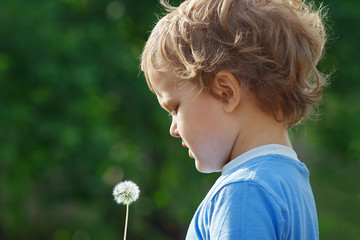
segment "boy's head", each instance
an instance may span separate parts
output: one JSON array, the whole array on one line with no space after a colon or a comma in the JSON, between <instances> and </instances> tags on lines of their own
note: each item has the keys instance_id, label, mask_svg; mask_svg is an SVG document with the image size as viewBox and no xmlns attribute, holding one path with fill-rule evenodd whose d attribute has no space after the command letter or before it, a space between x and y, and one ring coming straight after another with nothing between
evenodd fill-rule
<instances>
[{"instance_id":1,"label":"boy's head","mask_svg":"<svg viewBox=\"0 0 360 240\"><path fill-rule=\"evenodd\" d=\"M224 71L233 74L241 86L241 90L253 93L256 97L257 106L265 112L270 113L277 121L283 121L289 127L295 125L320 101L322 88L325 83L325 77L315 68L321 57L325 42L325 35L321 12L313 9L313 5L307 5L300 0L189 0L184 2L178 7L167 6L169 13L159 21L153 30L147 42L143 52L141 65L150 88L154 92L152 73L157 72L171 71L178 81L190 82L203 91L216 95L212 90L213 79L217 73Z\"/></svg>"}]
</instances>

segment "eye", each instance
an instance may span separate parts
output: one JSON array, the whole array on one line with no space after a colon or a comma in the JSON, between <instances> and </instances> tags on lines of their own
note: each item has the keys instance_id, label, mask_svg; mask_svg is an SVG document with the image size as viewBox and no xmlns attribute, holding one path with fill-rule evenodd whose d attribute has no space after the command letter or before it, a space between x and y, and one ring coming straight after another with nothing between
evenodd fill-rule
<instances>
[{"instance_id":1,"label":"eye","mask_svg":"<svg viewBox=\"0 0 360 240\"><path fill-rule=\"evenodd\" d=\"M179 108L177 105L176 107L171 109L170 115L173 116L177 114L178 112L178 108Z\"/></svg>"}]
</instances>

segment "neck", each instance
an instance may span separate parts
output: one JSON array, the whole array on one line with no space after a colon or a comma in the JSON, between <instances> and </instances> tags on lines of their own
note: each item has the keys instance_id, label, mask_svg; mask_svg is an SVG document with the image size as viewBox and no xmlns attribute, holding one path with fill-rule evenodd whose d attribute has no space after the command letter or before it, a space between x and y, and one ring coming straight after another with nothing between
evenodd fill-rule
<instances>
[{"instance_id":1,"label":"neck","mask_svg":"<svg viewBox=\"0 0 360 240\"><path fill-rule=\"evenodd\" d=\"M234 143L232 151L230 156L230 160L231 160L244 153L254 148L265 145L272 144L278 144L293 148L289 139L287 125L283 122L279 122L271 115L254 106L250 106L249 108L243 107L245 111L239 111L239 116L238 114L237 119L241 119L241 123L239 125L238 134Z\"/></svg>"}]
</instances>

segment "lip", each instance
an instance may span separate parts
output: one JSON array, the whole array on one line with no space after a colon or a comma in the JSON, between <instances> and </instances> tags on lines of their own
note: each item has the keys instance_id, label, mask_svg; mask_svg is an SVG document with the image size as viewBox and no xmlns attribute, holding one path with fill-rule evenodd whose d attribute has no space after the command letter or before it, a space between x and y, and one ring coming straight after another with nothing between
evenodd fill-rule
<instances>
[{"instance_id":1,"label":"lip","mask_svg":"<svg viewBox=\"0 0 360 240\"><path fill-rule=\"evenodd\" d=\"M194 159L194 157L192 151L189 149L188 148L188 153L189 157Z\"/></svg>"},{"instance_id":2,"label":"lip","mask_svg":"<svg viewBox=\"0 0 360 240\"><path fill-rule=\"evenodd\" d=\"M188 149L188 154L190 158L193 158L192 152L191 151L185 143L185 142L182 141L182 146Z\"/></svg>"}]
</instances>

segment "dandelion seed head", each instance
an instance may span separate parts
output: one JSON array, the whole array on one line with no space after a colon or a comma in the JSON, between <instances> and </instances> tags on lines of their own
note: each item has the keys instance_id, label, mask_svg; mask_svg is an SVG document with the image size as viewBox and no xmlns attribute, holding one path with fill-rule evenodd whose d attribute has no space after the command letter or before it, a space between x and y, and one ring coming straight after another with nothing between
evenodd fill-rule
<instances>
[{"instance_id":1,"label":"dandelion seed head","mask_svg":"<svg viewBox=\"0 0 360 240\"><path fill-rule=\"evenodd\" d=\"M124 181L119 183L114 187L113 192L114 200L119 204L130 204L138 199L138 198L140 194L140 190L138 186L134 182L130 181Z\"/></svg>"}]
</instances>

